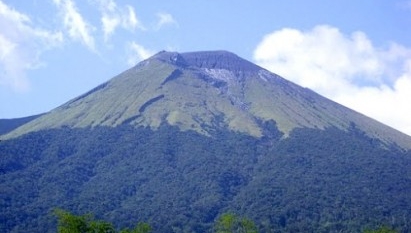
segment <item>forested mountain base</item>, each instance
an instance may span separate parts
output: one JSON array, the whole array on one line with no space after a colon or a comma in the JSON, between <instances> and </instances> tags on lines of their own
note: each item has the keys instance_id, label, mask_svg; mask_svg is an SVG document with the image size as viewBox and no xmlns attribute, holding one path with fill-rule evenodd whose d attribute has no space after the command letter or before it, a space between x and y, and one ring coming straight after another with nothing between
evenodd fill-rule
<instances>
[{"instance_id":1,"label":"forested mountain base","mask_svg":"<svg viewBox=\"0 0 411 233\"><path fill-rule=\"evenodd\" d=\"M94 213L96 218L115 223L115 229L132 228L137 221L147 222L158 232L211 232L216 219L224 212L233 212L251 219L256 223L260 232L360 232L383 225L389 226L401 232L411 232L411 152L402 150L394 145L386 145L377 140L369 138L354 126L347 132L332 127L324 130L302 128L296 129L286 138L278 131L274 122L261 122L266 130L264 137L258 138L221 129L210 130L210 137L190 131L181 132L178 128L164 124L155 131L148 128L134 128L130 126L85 128L77 129L63 128L30 133L15 139L0 141L0 210L0 232L56 232L57 221L51 210L58 207L74 213Z\"/></svg>"}]
</instances>

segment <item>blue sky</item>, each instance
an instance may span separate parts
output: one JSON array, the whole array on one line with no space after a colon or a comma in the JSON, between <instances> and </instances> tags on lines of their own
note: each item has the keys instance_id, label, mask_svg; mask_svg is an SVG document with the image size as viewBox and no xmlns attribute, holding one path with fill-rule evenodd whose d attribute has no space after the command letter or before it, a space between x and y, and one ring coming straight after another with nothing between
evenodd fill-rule
<instances>
[{"instance_id":1,"label":"blue sky","mask_svg":"<svg viewBox=\"0 0 411 233\"><path fill-rule=\"evenodd\" d=\"M296 0L292 1L208 0L139 1L123 0L0 0L0 118L22 117L48 111L104 82L140 61L161 50L177 51L228 50L237 54L305 87L310 88L325 96L411 135L411 19L411 1L407 0Z\"/></svg>"}]
</instances>

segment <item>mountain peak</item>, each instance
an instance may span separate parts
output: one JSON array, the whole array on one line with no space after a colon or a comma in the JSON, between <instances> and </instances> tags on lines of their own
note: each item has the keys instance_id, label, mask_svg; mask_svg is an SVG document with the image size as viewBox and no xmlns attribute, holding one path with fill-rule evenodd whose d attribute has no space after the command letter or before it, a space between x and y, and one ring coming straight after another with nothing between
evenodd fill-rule
<instances>
[{"instance_id":1,"label":"mountain peak","mask_svg":"<svg viewBox=\"0 0 411 233\"><path fill-rule=\"evenodd\" d=\"M220 50L216 51L210 51L190 52L182 53L162 51L153 56L151 59L156 59L161 61L170 63L178 66L187 67L191 67L209 69L223 69L230 70L234 72L254 72L260 70L261 68L250 62L242 58L231 52Z\"/></svg>"}]
</instances>

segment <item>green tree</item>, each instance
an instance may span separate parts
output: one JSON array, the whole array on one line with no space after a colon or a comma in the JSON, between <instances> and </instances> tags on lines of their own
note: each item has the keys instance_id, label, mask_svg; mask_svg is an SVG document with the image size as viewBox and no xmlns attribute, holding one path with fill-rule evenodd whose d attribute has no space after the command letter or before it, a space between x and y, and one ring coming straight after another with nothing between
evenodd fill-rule
<instances>
[{"instance_id":1,"label":"green tree","mask_svg":"<svg viewBox=\"0 0 411 233\"><path fill-rule=\"evenodd\" d=\"M257 233L258 231L256 226L254 222L249 219L245 218L242 218L240 224L241 228L241 232L244 233Z\"/></svg>"},{"instance_id":2,"label":"green tree","mask_svg":"<svg viewBox=\"0 0 411 233\"><path fill-rule=\"evenodd\" d=\"M139 222L136 227L132 230L128 229L124 229L119 232L121 233L148 233L152 231L152 230L151 226L147 223L141 222Z\"/></svg>"},{"instance_id":3,"label":"green tree","mask_svg":"<svg viewBox=\"0 0 411 233\"><path fill-rule=\"evenodd\" d=\"M89 224L89 226L88 233L114 233L116 232L112 224L107 222L101 221L91 221Z\"/></svg>"},{"instance_id":4,"label":"green tree","mask_svg":"<svg viewBox=\"0 0 411 233\"><path fill-rule=\"evenodd\" d=\"M112 224L104 221L97 220L93 220L92 215L88 214L89 215L84 215L78 216L71 214L71 213L61 209L57 209L53 212L58 218L58 227L57 232L60 233L116 233L116 231ZM126 228L120 231L120 233L150 233L152 230L151 226L147 223L139 222L134 229L131 230Z\"/></svg>"},{"instance_id":5,"label":"green tree","mask_svg":"<svg viewBox=\"0 0 411 233\"><path fill-rule=\"evenodd\" d=\"M88 224L92 216L88 215L77 216L70 213L61 209L57 209L53 212L58 218L58 227L57 232L60 233L86 233L90 232Z\"/></svg>"},{"instance_id":6,"label":"green tree","mask_svg":"<svg viewBox=\"0 0 411 233\"><path fill-rule=\"evenodd\" d=\"M216 233L256 233L258 232L257 228L255 224L252 220L245 218L241 218L241 219L235 215L231 213L225 213L220 216L217 220L215 226Z\"/></svg>"},{"instance_id":7,"label":"green tree","mask_svg":"<svg viewBox=\"0 0 411 233\"><path fill-rule=\"evenodd\" d=\"M385 226L383 226L375 230L365 230L364 233L397 233L397 231L393 229L389 228Z\"/></svg>"},{"instance_id":8,"label":"green tree","mask_svg":"<svg viewBox=\"0 0 411 233\"><path fill-rule=\"evenodd\" d=\"M229 233L234 232L234 224L237 218L234 214L228 213L224 213L226 214L221 215L219 219L217 220L215 228L217 233Z\"/></svg>"}]
</instances>

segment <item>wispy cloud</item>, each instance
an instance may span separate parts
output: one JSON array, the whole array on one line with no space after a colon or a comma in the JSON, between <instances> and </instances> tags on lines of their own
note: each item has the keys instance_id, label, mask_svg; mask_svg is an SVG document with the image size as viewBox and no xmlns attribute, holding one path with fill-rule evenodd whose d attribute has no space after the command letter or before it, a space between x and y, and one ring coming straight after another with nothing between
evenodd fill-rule
<instances>
[{"instance_id":1,"label":"wispy cloud","mask_svg":"<svg viewBox=\"0 0 411 233\"><path fill-rule=\"evenodd\" d=\"M135 11L133 7L129 5L126 6L127 12L126 17L123 21L124 28L131 30L138 28L144 30L145 30L144 26L141 23L137 18Z\"/></svg>"},{"instance_id":2,"label":"wispy cloud","mask_svg":"<svg viewBox=\"0 0 411 233\"><path fill-rule=\"evenodd\" d=\"M29 90L30 83L26 75L27 70L39 67L42 63L39 58L43 52L62 43L63 37L60 32L53 32L37 28L31 25L31 21L30 17L13 9L1 1L0 2L0 86L10 87L14 90L20 92Z\"/></svg>"},{"instance_id":3,"label":"wispy cloud","mask_svg":"<svg viewBox=\"0 0 411 233\"><path fill-rule=\"evenodd\" d=\"M325 25L319 25L308 31L303 31L287 28L266 35L254 50L254 59L260 65L301 85L312 89L327 97L376 119L411 135L411 105L407 103L411 98L411 58L411 49L394 43L387 48L376 48L364 32L358 31L348 35L341 33L338 28Z\"/></svg>"},{"instance_id":4,"label":"wispy cloud","mask_svg":"<svg viewBox=\"0 0 411 233\"><path fill-rule=\"evenodd\" d=\"M90 24L85 21L83 17L79 12L75 4L72 0L53 0L56 6L58 7L63 18L63 23L65 27L70 38L83 44L91 50L95 52L95 41L92 35L92 31L96 29Z\"/></svg>"},{"instance_id":5,"label":"wispy cloud","mask_svg":"<svg viewBox=\"0 0 411 233\"><path fill-rule=\"evenodd\" d=\"M156 30L158 30L167 25L173 25L177 27L178 27L178 23L171 14L162 12L158 13L156 15L158 19L157 23L155 27Z\"/></svg>"},{"instance_id":6,"label":"wispy cloud","mask_svg":"<svg viewBox=\"0 0 411 233\"><path fill-rule=\"evenodd\" d=\"M132 42L128 44L127 48L128 54L128 58L127 62L129 66L132 66L141 61L148 58L154 54L155 52L146 48L139 44L135 42Z\"/></svg>"},{"instance_id":7,"label":"wispy cloud","mask_svg":"<svg viewBox=\"0 0 411 233\"><path fill-rule=\"evenodd\" d=\"M101 13L101 18L102 28L104 36L106 42L113 34L118 27L120 27L129 31L135 31L136 29L145 30L145 28L138 18L133 7L129 5L121 6L119 7L114 0L96 0L97 5L98 3L98 8Z\"/></svg>"}]
</instances>

